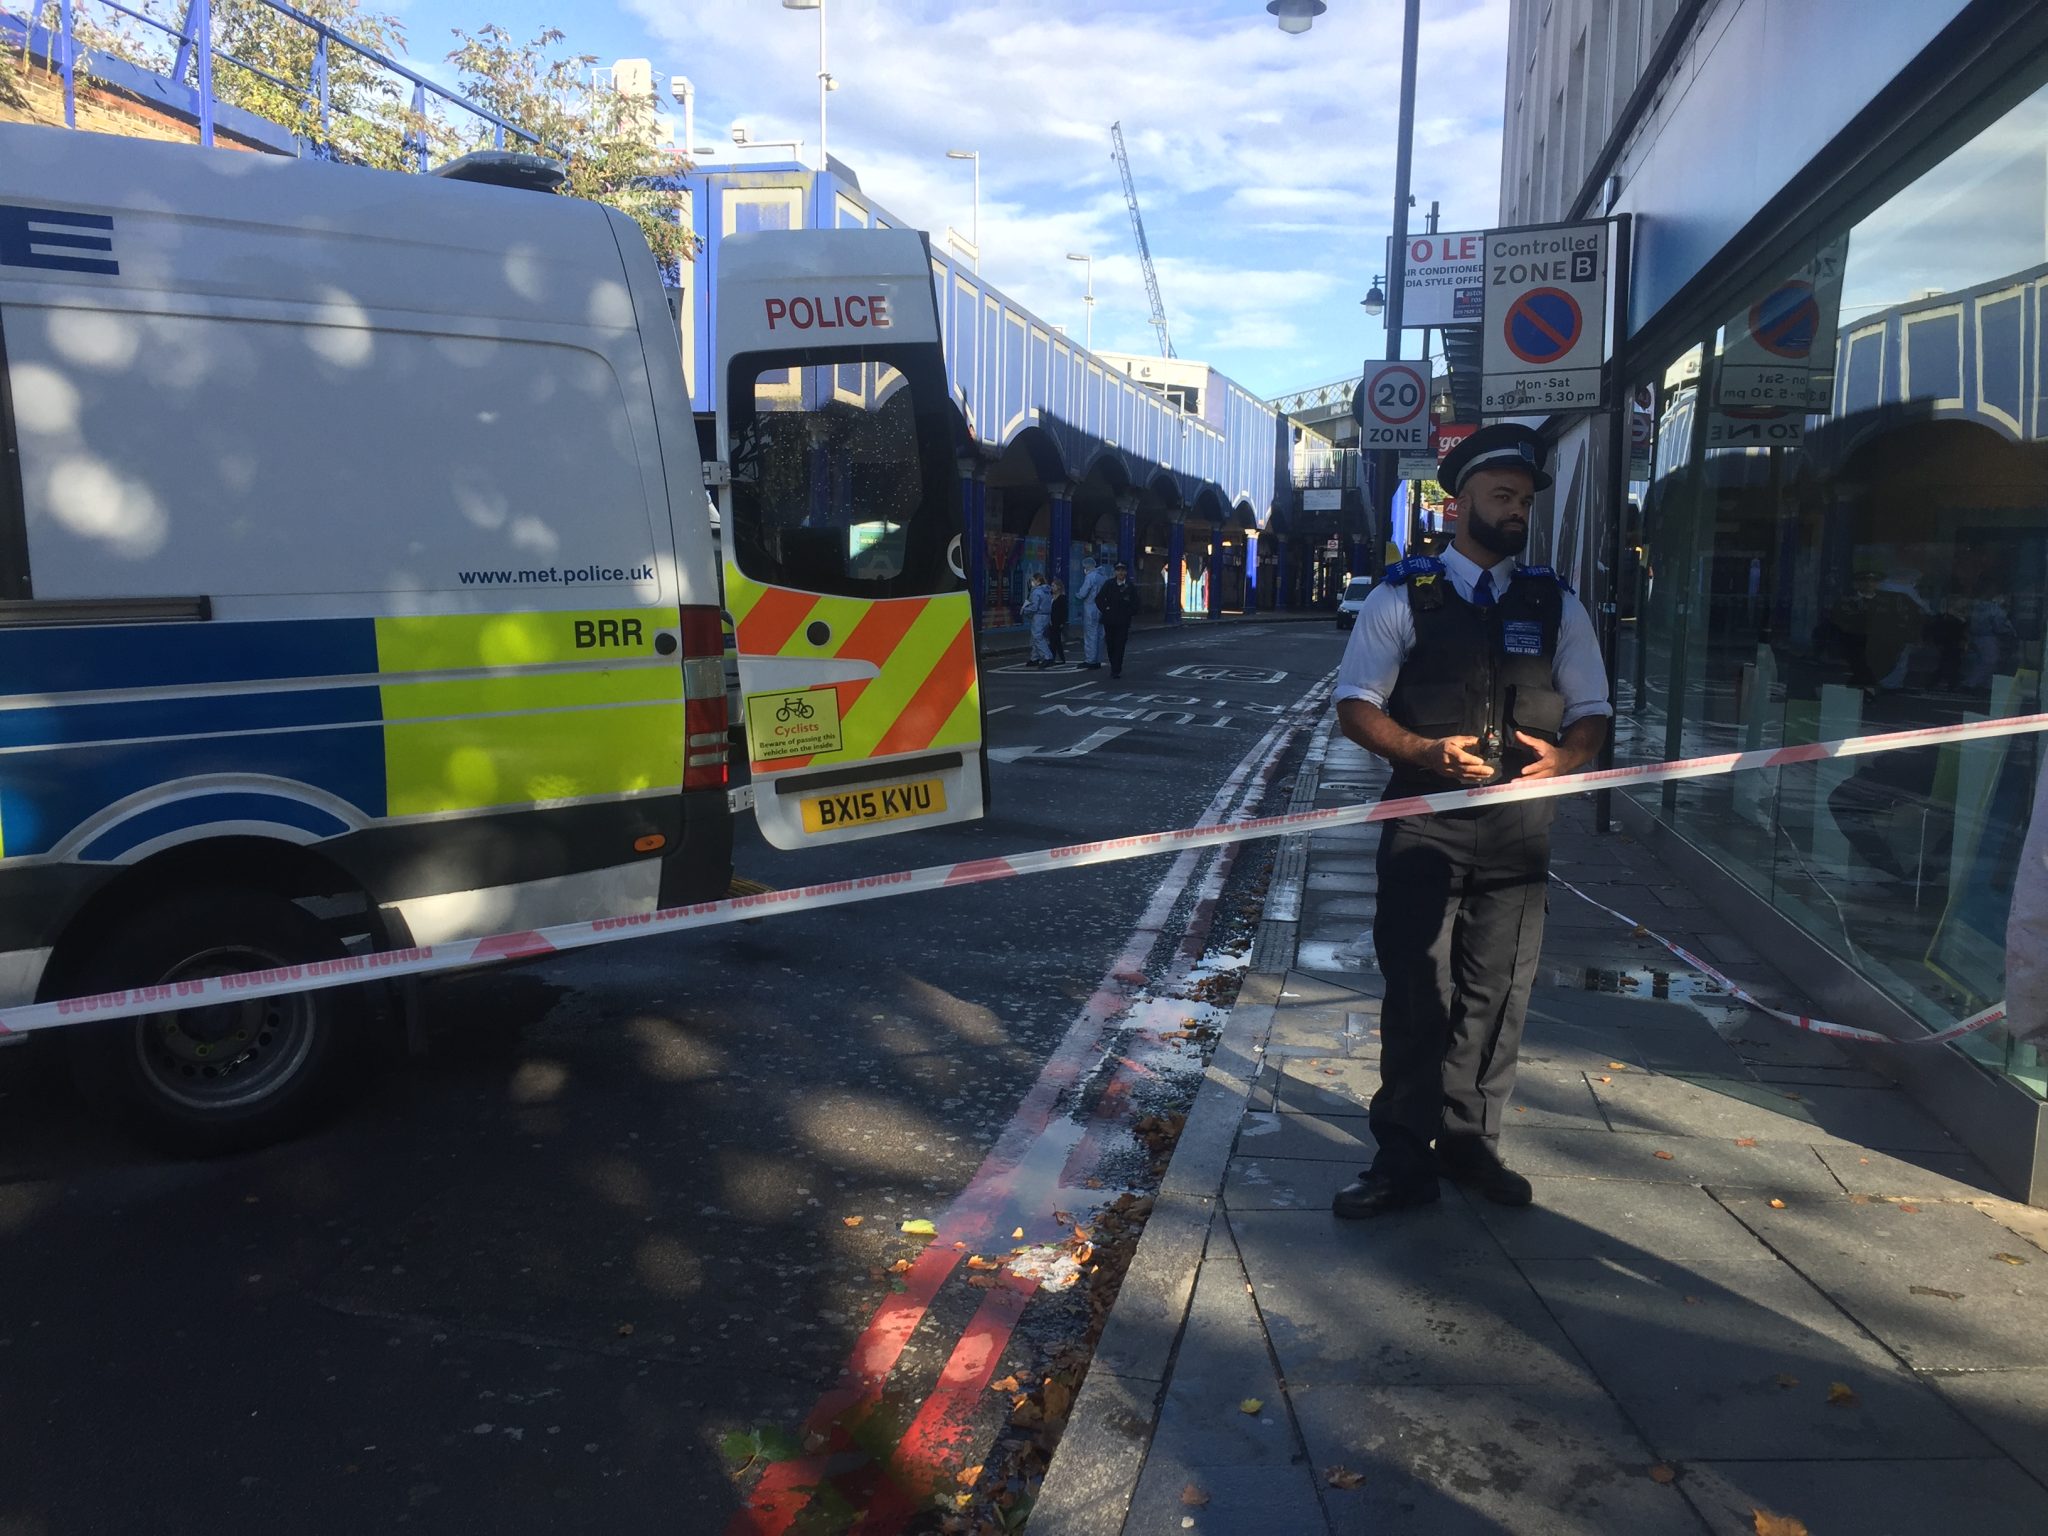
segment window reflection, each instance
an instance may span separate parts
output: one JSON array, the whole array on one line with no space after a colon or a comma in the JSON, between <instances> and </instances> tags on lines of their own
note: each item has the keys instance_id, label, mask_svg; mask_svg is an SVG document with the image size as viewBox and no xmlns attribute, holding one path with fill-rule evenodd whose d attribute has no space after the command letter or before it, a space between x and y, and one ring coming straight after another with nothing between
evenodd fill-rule
<instances>
[{"instance_id":1,"label":"window reflection","mask_svg":"<svg viewBox=\"0 0 2048 1536\"><path fill-rule=\"evenodd\" d=\"M2023 713L2039 708L2048 568L2048 354L2037 319L2048 293L2048 95L2040 92L1853 227L1811 244L1645 381L1656 397L1654 450L1637 490L1642 514L1632 624L1625 629L1622 750L1639 760L1796 743ZM1761 894L1929 1022L1951 1019L2003 995L2003 928L2040 750L2037 737L2021 737L1843 760L1648 791L1644 797ZM1979 1047L2040 1092L2047 1087L2033 1050L1990 1038Z\"/></svg>"}]
</instances>

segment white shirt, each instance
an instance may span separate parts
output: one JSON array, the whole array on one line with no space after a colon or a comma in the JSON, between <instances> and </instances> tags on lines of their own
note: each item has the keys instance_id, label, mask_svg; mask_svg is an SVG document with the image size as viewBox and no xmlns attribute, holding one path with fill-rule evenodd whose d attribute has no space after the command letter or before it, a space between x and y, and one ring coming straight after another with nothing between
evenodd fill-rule
<instances>
[{"instance_id":1,"label":"white shirt","mask_svg":"<svg viewBox=\"0 0 2048 1536\"><path fill-rule=\"evenodd\" d=\"M1360 698L1384 710L1402 666L1416 643L1416 630L1405 584L1379 583L1360 609L1339 668L1335 699ZM1605 667L1590 615L1579 601L1564 601L1557 647L1553 662L1553 682L1566 703L1561 723L1566 727L1583 718L1611 715ZM1451 546L1440 556L1457 595L1469 602L1483 568ZM1495 596L1503 596L1518 562L1506 556L1492 567Z\"/></svg>"}]
</instances>

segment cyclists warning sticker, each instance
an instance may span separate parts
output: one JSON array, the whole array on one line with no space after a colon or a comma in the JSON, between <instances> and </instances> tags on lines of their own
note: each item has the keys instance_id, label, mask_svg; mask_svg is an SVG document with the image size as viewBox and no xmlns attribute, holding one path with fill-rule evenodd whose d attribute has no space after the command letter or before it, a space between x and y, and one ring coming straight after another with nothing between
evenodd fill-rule
<instances>
[{"instance_id":1,"label":"cyclists warning sticker","mask_svg":"<svg viewBox=\"0 0 2048 1536\"><path fill-rule=\"evenodd\" d=\"M838 692L829 687L751 694L745 698L745 720L750 757L757 763L837 752L843 748Z\"/></svg>"}]
</instances>

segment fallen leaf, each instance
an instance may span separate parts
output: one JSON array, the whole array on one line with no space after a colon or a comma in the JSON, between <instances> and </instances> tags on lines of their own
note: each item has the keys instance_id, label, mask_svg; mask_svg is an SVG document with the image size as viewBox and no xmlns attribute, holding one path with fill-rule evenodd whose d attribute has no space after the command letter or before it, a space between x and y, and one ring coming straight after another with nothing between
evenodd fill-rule
<instances>
[{"instance_id":1,"label":"fallen leaf","mask_svg":"<svg viewBox=\"0 0 2048 1536\"><path fill-rule=\"evenodd\" d=\"M1092 1234L1088 1228L1076 1225L1072 1230L1072 1239L1083 1242L1090 1240Z\"/></svg>"},{"instance_id":2,"label":"fallen leaf","mask_svg":"<svg viewBox=\"0 0 2048 1536\"><path fill-rule=\"evenodd\" d=\"M848 1228L857 1228L862 1225L865 1217L857 1215L842 1218L843 1225Z\"/></svg>"},{"instance_id":3,"label":"fallen leaf","mask_svg":"<svg viewBox=\"0 0 2048 1536\"><path fill-rule=\"evenodd\" d=\"M996 1282L994 1276L986 1274L972 1274L967 1277L966 1283L971 1287L978 1289L988 1289L993 1287Z\"/></svg>"},{"instance_id":4,"label":"fallen leaf","mask_svg":"<svg viewBox=\"0 0 2048 1536\"><path fill-rule=\"evenodd\" d=\"M1055 1378L1046 1381L1043 1390L1043 1412L1048 1423L1057 1423L1065 1419L1072 1406L1075 1394L1074 1389L1063 1380Z\"/></svg>"},{"instance_id":5,"label":"fallen leaf","mask_svg":"<svg viewBox=\"0 0 2048 1536\"><path fill-rule=\"evenodd\" d=\"M1366 1478L1364 1474L1339 1466L1333 1466L1326 1470L1325 1480L1328 1485L1346 1491L1353 1490L1364 1484Z\"/></svg>"},{"instance_id":6,"label":"fallen leaf","mask_svg":"<svg viewBox=\"0 0 2048 1536\"><path fill-rule=\"evenodd\" d=\"M1070 1213L1056 1209L1053 1213L1053 1220L1060 1225L1071 1225L1074 1219Z\"/></svg>"},{"instance_id":7,"label":"fallen leaf","mask_svg":"<svg viewBox=\"0 0 2048 1536\"><path fill-rule=\"evenodd\" d=\"M1100 1189L1104 1187L1103 1181L1098 1177L1091 1177L1084 1181L1084 1187L1092 1189Z\"/></svg>"},{"instance_id":8,"label":"fallen leaf","mask_svg":"<svg viewBox=\"0 0 2048 1536\"><path fill-rule=\"evenodd\" d=\"M936 1228L931 1220L922 1218L904 1219L899 1229L902 1233L910 1235L936 1236Z\"/></svg>"},{"instance_id":9,"label":"fallen leaf","mask_svg":"<svg viewBox=\"0 0 2048 1536\"><path fill-rule=\"evenodd\" d=\"M988 1259L980 1255L970 1255L967 1261L968 1269L980 1271L993 1271L1000 1268L1000 1262Z\"/></svg>"},{"instance_id":10,"label":"fallen leaf","mask_svg":"<svg viewBox=\"0 0 2048 1536\"><path fill-rule=\"evenodd\" d=\"M1781 1198L1772 1198L1768 1203L1770 1208L1778 1210L1786 1209L1786 1204Z\"/></svg>"},{"instance_id":11,"label":"fallen leaf","mask_svg":"<svg viewBox=\"0 0 2048 1536\"><path fill-rule=\"evenodd\" d=\"M1513 1106L1515 1113L1526 1113L1527 1109L1526 1106L1516 1105L1518 1106Z\"/></svg>"},{"instance_id":12,"label":"fallen leaf","mask_svg":"<svg viewBox=\"0 0 2048 1536\"><path fill-rule=\"evenodd\" d=\"M889 1274L902 1274L908 1272L912 1267L911 1261L906 1258L900 1258L887 1267Z\"/></svg>"},{"instance_id":13,"label":"fallen leaf","mask_svg":"<svg viewBox=\"0 0 2048 1536\"><path fill-rule=\"evenodd\" d=\"M1264 1408L1263 1400L1253 1397L1249 1397L1240 1401L1238 1408L1241 1413L1255 1416Z\"/></svg>"},{"instance_id":14,"label":"fallen leaf","mask_svg":"<svg viewBox=\"0 0 2048 1536\"><path fill-rule=\"evenodd\" d=\"M1674 1154L1667 1150L1656 1150L1653 1155L1658 1159L1669 1161L1674 1159Z\"/></svg>"},{"instance_id":15,"label":"fallen leaf","mask_svg":"<svg viewBox=\"0 0 2048 1536\"><path fill-rule=\"evenodd\" d=\"M1210 1496L1197 1485L1191 1482L1184 1486L1180 1496L1180 1501L1183 1506L1193 1508L1206 1506L1210 1501Z\"/></svg>"},{"instance_id":16,"label":"fallen leaf","mask_svg":"<svg viewBox=\"0 0 2048 1536\"><path fill-rule=\"evenodd\" d=\"M980 1478L984 1469L982 1463L963 1469L956 1476L956 1480L962 1487L972 1487Z\"/></svg>"},{"instance_id":17,"label":"fallen leaf","mask_svg":"<svg viewBox=\"0 0 2048 1536\"><path fill-rule=\"evenodd\" d=\"M1012 1374L990 1384L989 1390L1009 1394L1016 1394L1020 1389L1020 1384L1016 1375Z\"/></svg>"},{"instance_id":18,"label":"fallen leaf","mask_svg":"<svg viewBox=\"0 0 2048 1536\"><path fill-rule=\"evenodd\" d=\"M1858 1394L1846 1384L1838 1381L1830 1385L1827 1395L1827 1402L1834 1406L1856 1406L1859 1401Z\"/></svg>"},{"instance_id":19,"label":"fallen leaf","mask_svg":"<svg viewBox=\"0 0 2048 1536\"><path fill-rule=\"evenodd\" d=\"M1020 1226L1013 1230L1012 1234L1013 1239L1022 1240L1025 1235L1024 1229Z\"/></svg>"},{"instance_id":20,"label":"fallen leaf","mask_svg":"<svg viewBox=\"0 0 2048 1536\"><path fill-rule=\"evenodd\" d=\"M1619 1061L1611 1061L1606 1064L1611 1071L1623 1071L1627 1070L1627 1064Z\"/></svg>"},{"instance_id":21,"label":"fallen leaf","mask_svg":"<svg viewBox=\"0 0 2048 1536\"><path fill-rule=\"evenodd\" d=\"M1965 1294L1939 1288L1917 1284L1909 1286L1909 1294L1952 1300L1962 1300Z\"/></svg>"},{"instance_id":22,"label":"fallen leaf","mask_svg":"<svg viewBox=\"0 0 2048 1536\"><path fill-rule=\"evenodd\" d=\"M1659 1463L1649 1468L1648 1475L1651 1480L1660 1484L1669 1484L1675 1481L1678 1473L1669 1464Z\"/></svg>"},{"instance_id":23,"label":"fallen leaf","mask_svg":"<svg viewBox=\"0 0 2048 1536\"><path fill-rule=\"evenodd\" d=\"M1810 1536L1808 1529L1803 1522L1794 1517L1778 1515L1755 1507L1752 1512L1756 1536Z\"/></svg>"},{"instance_id":24,"label":"fallen leaf","mask_svg":"<svg viewBox=\"0 0 2048 1536\"><path fill-rule=\"evenodd\" d=\"M1795 1092L1786 1092L1781 1096L1789 1101L1798 1102L1803 1102L1803 1096Z\"/></svg>"},{"instance_id":25,"label":"fallen leaf","mask_svg":"<svg viewBox=\"0 0 2048 1536\"><path fill-rule=\"evenodd\" d=\"M1795 1389L1800 1384L1798 1377L1785 1373L1780 1373L1775 1377L1775 1382L1778 1387L1785 1390Z\"/></svg>"},{"instance_id":26,"label":"fallen leaf","mask_svg":"<svg viewBox=\"0 0 2048 1536\"><path fill-rule=\"evenodd\" d=\"M616 1331L619 1337L631 1337L635 1331L633 1323L628 1322L619 1324Z\"/></svg>"},{"instance_id":27,"label":"fallen leaf","mask_svg":"<svg viewBox=\"0 0 2048 1536\"><path fill-rule=\"evenodd\" d=\"M1703 1305L1703 1299L1695 1295L1686 1295L1682 1297L1683 1304L1688 1305Z\"/></svg>"},{"instance_id":28,"label":"fallen leaf","mask_svg":"<svg viewBox=\"0 0 2048 1536\"><path fill-rule=\"evenodd\" d=\"M2000 1252L1992 1254L1993 1258L2009 1265L2020 1266L2030 1262L2025 1258L2015 1254Z\"/></svg>"},{"instance_id":29,"label":"fallen leaf","mask_svg":"<svg viewBox=\"0 0 2048 1536\"><path fill-rule=\"evenodd\" d=\"M1740 1147L1754 1147L1758 1145L1757 1139L1750 1137L1743 1137L1736 1139L1734 1144Z\"/></svg>"},{"instance_id":30,"label":"fallen leaf","mask_svg":"<svg viewBox=\"0 0 2048 1536\"><path fill-rule=\"evenodd\" d=\"M1332 1067L1325 1067L1321 1069L1322 1075L1337 1076L1341 1075L1340 1069Z\"/></svg>"},{"instance_id":31,"label":"fallen leaf","mask_svg":"<svg viewBox=\"0 0 2048 1536\"><path fill-rule=\"evenodd\" d=\"M1859 1157L1859 1165L1869 1166L1870 1161L1869 1157Z\"/></svg>"},{"instance_id":32,"label":"fallen leaf","mask_svg":"<svg viewBox=\"0 0 2048 1536\"><path fill-rule=\"evenodd\" d=\"M1902 1202L1898 1204L1897 1209L1903 1213L1911 1214L1915 1214L1919 1213L1921 1208L1916 1204L1909 1202Z\"/></svg>"},{"instance_id":33,"label":"fallen leaf","mask_svg":"<svg viewBox=\"0 0 2048 1536\"><path fill-rule=\"evenodd\" d=\"M1602 1075L1596 1080L1604 1084L1613 1082L1611 1075Z\"/></svg>"},{"instance_id":34,"label":"fallen leaf","mask_svg":"<svg viewBox=\"0 0 2048 1536\"><path fill-rule=\"evenodd\" d=\"M1632 929L1630 937L1638 939L1646 939L1651 937L1650 931L1644 926L1639 924Z\"/></svg>"}]
</instances>

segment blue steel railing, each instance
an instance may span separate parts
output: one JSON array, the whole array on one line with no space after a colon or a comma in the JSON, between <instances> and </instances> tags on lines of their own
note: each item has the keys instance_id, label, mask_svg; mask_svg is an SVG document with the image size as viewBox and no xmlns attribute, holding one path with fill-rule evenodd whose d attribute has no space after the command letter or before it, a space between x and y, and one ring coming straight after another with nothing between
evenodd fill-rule
<instances>
[{"instance_id":1,"label":"blue steel railing","mask_svg":"<svg viewBox=\"0 0 2048 1536\"><path fill-rule=\"evenodd\" d=\"M256 1L312 32L315 42L309 80L290 81L226 52L213 44L213 0L187 0L181 21L175 26L114 0L93 0L94 4L137 21L177 41L170 79L193 89L200 144L212 147L215 141L214 62L222 60L274 84L318 110L323 140L333 126L329 66L331 50L339 47L412 85L411 118L403 144L418 171L427 170L430 150L426 130L430 101L439 101L491 128L493 147L504 148L508 137L542 148L540 139L487 109L439 85L384 54L282 0ZM75 128L78 67L81 51L77 28L79 0L57 0L58 29L49 42L50 60L62 77L65 125ZM32 46L45 5L32 5L25 36Z\"/></svg>"}]
</instances>

